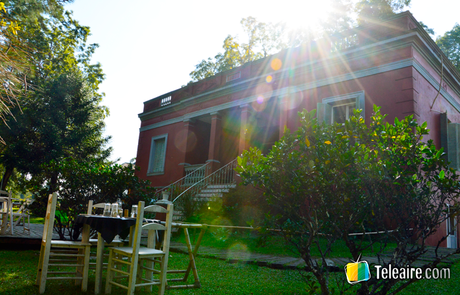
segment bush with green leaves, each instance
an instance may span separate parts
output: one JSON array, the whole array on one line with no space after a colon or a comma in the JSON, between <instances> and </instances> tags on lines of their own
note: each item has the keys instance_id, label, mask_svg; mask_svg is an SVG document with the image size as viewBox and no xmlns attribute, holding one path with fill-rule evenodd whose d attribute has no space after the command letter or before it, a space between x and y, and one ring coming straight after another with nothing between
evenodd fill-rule
<instances>
[{"instance_id":1,"label":"bush with green leaves","mask_svg":"<svg viewBox=\"0 0 460 295\"><path fill-rule=\"evenodd\" d=\"M458 176L443 158L443 150L438 150L431 140L423 142L423 137L429 133L426 123L419 125L411 115L401 120L395 119L394 124L386 122L378 107L374 107L374 112L366 123L358 111L344 124L332 124L318 123L314 111L300 113L301 127L294 133L286 132L265 157L258 148L252 148L239 157L237 170L244 184L250 184L263 189L270 209L267 219L267 226L277 229L306 262L305 270L315 277L323 294L331 294L328 283L329 271L326 262L335 241L342 240L349 250L351 259L356 261L364 250L378 242L377 255L382 266L404 267L409 266L426 251L426 241L433 236L447 217L447 203L457 209L460 190ZM374 275L369 281L360 283L359 294L384 294L401 290L415 280L409 280L397 285L397 280L377 280ZM396 242L397 246L388 258L383 260L380 254L387 251L385 241ZM427 263L424 267L435 267L444 257L438 256L437 260ZM314 247L322 254L320 258L310 255ZM345 292L349 284L343 283L338 291ZM366 235L370 231L379 231L379 235ZM326 237L327 244L319 242ZM437 241L439 245L446 237Z\"/></svg>"},{"instance_id":2,"label":"bush with green leaves","mask_svg":"<svg viewBox=\"0 0 460 295\"><path fill-rule=\"evenodd\" d=\"M117 164L103 163L96 161L90 161L82 162L71 159L67 159L58 163L54 162L42 166L43 171L58 175L57 184L58 202L57 209L61 214L56 219L56 227L61 239L65 239L68 235L72 236L72 230L73 222L78 214L86 213L88 201L92 200L96 203L114 203L120 198L123 204L123 209L131 209L132 204L137 204L140 200L144 201L148 204L154 204L154 188L150 186L150 182L138 178L135 174L136 169L134 165L130 163L121 165ZM45 216L46 201L50 192L46 182L37 182L33 178L30 191L37 192L35 201L32 209L34 214L38 216ZM62 216L65 218L58 218Z\"/></svg>"},{"instance_id":3,"label":"bush with green leaves","mask_svg":"<svg viewBox=\"0 0 460 295\"><path fill-rule=\"evenodd\" d=\"M263 192L250 186L243 186L239 185L235 188L231 188L228 193L225 193L222 197L222 204L223 216L231 221L233 225L240 226L259 226L263 221L265 212L267 208L266 203L263 196Z\"/></svg>"}]
</instances>

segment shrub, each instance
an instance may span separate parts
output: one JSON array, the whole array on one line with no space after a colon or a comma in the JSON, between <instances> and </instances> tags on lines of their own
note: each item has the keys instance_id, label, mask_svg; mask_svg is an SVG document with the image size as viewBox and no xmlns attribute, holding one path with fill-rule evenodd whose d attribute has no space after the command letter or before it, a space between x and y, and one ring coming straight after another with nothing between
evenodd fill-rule
<instances>
[{"instance_id":1,"label":"shrub","mask_svg":"<svg viewBox=\"0 0 460 295\"><path fill-rule=\"evenodd\" d=\"M306 263L305 271L311 272L319 283L322 294L331 294L328 284L329 272L325 262L335 242L341 240L347 247L353 260L357 262L362 252L379 240L375 239L368 243L367 229L379 230L381 239L396 241L397 245L390 258L380 264L397 268L411 266L426 250L427 239L431 238L447 217L447 203L458 211L460 190L459 177L442 157L443 151L437 150L432 141L425 142L422 137L429 132L426 122L419 126L411 115L400 121L396 118L393 124L386 123L378 107L374 107L374 113L366 125L358 110L345 124L318 124L314 111L300 113L301 126L294 135L287 130L282 139L275 144L267 155L263 156L260 150L252 148L239 157L237 171L241 176L244 183L263 188L270 210L267 219L269 226L280 230L286 241L295 246ZM376 294L397 293L416 279L410 280L398 285L398 280L378 280L374 277L360 284L359 294ZM445 258L436 252L437 259L433 262L427 262L423 267L434 267ZM319 264L311 249L316 247L321 255ZM387 249L384 242L379 249L378 255ZM351 233L363 234L352 239ZM445 240L445 236L438 241L438 245ZM319 242L325 238L327 243Z\"/></svg>"},{"instance_id":2,"label":"shrub","mask_svg":"<svg viewBox=\"0 0 460 295\"><path fill-rule=\"evenodd\" d=\"M123 209L130 209L132 204L136 204L141 200L146 201L147 204L153 203L154 189L150 187L150 182L139 179L135 174L135 168L133 164L122 165L116 164L102 164L94 161L84 162L78 162L71 159L58 163L52 162L42 167L44 171L58 171L58 183L57 190L59 199L58 200L57 208L65 218L56 218L56 227L61 239L65 239L68 236L72 237L72 230L73 222L78 214L86 213L88 201L93 200L95 204L101 202L108 203L115 203L117 199L121 199L123 204ZM45 216L46 204L50 192L46 183L33 183L32 191L37 191L35 202L30 206L34 215L41 216Z\"/></svg>"}]
</instances>

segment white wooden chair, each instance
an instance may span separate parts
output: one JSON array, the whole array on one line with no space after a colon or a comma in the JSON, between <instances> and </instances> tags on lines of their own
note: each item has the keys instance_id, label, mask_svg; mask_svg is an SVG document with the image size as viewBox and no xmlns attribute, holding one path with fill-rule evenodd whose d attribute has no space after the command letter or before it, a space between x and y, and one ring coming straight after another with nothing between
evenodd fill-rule
<instances>
[{"instance_id":1,"label":"white wooden chair","mask_svg":"<svg viewBox=\"0 0 460 295\"><path fill-rule=\"evenodd\" d=\"M7 233L9 230L9 232L12 236L14 232L13 218L12 197L12 193L6 191L0 190L0 219L2 222L1 229L0 233L3 234Z\"/></svg>"},{"instance_id":2,"label":"white wooden chair","mask_svg":"<svg viewBox=\"0 0 460 295\"><path fill-rule=\"evenodd\" d=\"M34 200L28 199L22 200L24 199L18 199L12 198L13 204L18 204L19 206L18 210L15 212L13 212L13 222L14 226L19 226L22 221L23 228L23 232L28 231L29 236L30 234L30 212L28 208L27 207L34 202ZM27 227L26 224L26 219L27 221Z\"/></svg>"},{"instance_id":3,"label":"white wooden chair","mask_svg":"<svg viewBox=\"0 0 460 295\"><path fill-rule=\"evenodd\" d=\"M44 293L47 280L59 280L70 279L75 280L77 284L81 281L81 288L85 293L88 283L88 273L90 249L90 244L76 241L72 241L52 240L53 229L56 210L57 194L54 193L49 196L46 213L44 230L42 239L36 283L39 287L39 294ZM74 271L68 271L75 269Z\"/></svg>"},{"instance_id":4,"label":"white wooden chair","mask_svg":"<svg viewBox=\"0 0 460 295\"><path fill-rule=\"evenodd\" d=\"M109 263L108 267L105 293L111 293L112 285L118 286L128 290L128 295L133 295L136 287L159 285L159 295L164 294L166 283L166 276L169 253L171 231L171 227L173 212L173 205L168 205L166 208L156 205L149 206L144 208L145 203L142 200L138 205L138 211L132 247L114 247L110 249ZM144 212L157 212L166 214L166 220L164 225L156 223L151 223L143 224ZM162 249L155 249L155 234L157 230L165 230ZM147 247L141 247L140 245L142 230L148 230ZM159 263L160 269L154 269L154 263ZM159 279L153 279L153 274L159 274ZM116 272L119 276L114 276Z\"/></svg>"}]
</instances>

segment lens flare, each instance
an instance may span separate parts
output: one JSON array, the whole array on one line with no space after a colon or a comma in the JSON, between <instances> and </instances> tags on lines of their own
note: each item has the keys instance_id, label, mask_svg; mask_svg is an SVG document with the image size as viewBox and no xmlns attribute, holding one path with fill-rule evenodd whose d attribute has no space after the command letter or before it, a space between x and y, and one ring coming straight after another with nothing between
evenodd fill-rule
<instances>
[{"instance_id":1,"label":"lens flare","mask_svg":"<svg viewBox=\"0 0 460 295\"><path fill-rule=\"evenodd\" d=\"M291 110L298 109L301 105L304 99L304 96L302 92L294 90L292 94L286 95L282 100L281 105L284 110Z\"/></svg>"},{"instance_id":2,"label":"lens flare","mask_svg":"<svg viewBox=\"0 0 460 295\"><path fill-rule=\"evenodd\" d=\"M264 101L264 97L261 95L260 94L257 98L257 102L258 104L262 104Z\"/></svg>"},{"instance_id":3,"label":"lens flare","mask_svg":"<svg viewBox=\"0 0 460 295\"><path fill-rule=\"evenodd\" d=\"M265 109L267 104L267 100L261 95L259 95L256 100L252 103L252 107L256 112L260 112L264 110Z\"/></svg>"},{"instance_id":4,"label":"lens flare","mask_svg":"<svg viewBox=\"0 0 460 295\"><path fill-rule=\"evenodd\" d=\"M271 61L271 68L276 71L280 69L282 65L282 61L280 59L276 58Z\"/></svg>"},{"instance_id":5,"label":"lens flare","mask_svg":"<svg viewBox=\"0 0 460 295\"><path fill-rule=\"evenodd\" d=\"M270 75L269 74L266 78L266 82L269 83L271 83L273 79L274 78Z\"/></svg>"},{"instance_id":6,"label":"lens flare","mask_svg":"<svg viewBox=\"0 0 460 295\"><path fill-rule=\"evenodd\" d=\"M251 257L251 254L248 248L245 244L241 243L235 243L230 246L227 255L227 259L231 260L234 259L241 261L250 261Z\"/></svg>"},{"instance_id":7,"label":"lens flare","mask_svg":"<svg viewBox=\"0 0 460 295\"><path fill-rule=\"evenodd\" d=\"M174 139L174 143L177 149L181 151L182 152L189 152L195 149L197 142L197 138L196 134L192 131L188 132L185 130L180 130L182 131L178 132Z\"/></svg>"}]
</instances>

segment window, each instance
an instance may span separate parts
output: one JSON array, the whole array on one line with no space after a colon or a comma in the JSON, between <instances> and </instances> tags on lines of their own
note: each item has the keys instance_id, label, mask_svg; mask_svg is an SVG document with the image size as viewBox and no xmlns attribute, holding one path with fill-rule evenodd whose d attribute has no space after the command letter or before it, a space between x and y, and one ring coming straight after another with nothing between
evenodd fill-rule
<instances>
[{"instance_id":1,"label":"window","mask_svg":"<svg viewBox=\"0 0 460 295\"><path fill-rule=\"evenodd\" d=\"M171 96L167 96L169 97L162 98L160 104L161 107L164 106L171 104Z\"/></svg>"},{"instance_id":2,"label":"window","mask_svg":"<svg viewBox=\"0 0 460 295\"><path fill-rule=\"evenodd\" d=\"M361 116L364 117L364 97L365 99L364 91L322 99L322 102L317 104L317 117L319 122L325 121L326 123L330 124L334 122L339 123L343 123L350 118L353 114L353 109L361 109Z\"/></svg>"},{"instance_id":3,"label":"window","mask_svg":"<svg viewBox=\"0 0 460 295\"><path fill-rule=\"evenodd\" d=\"M450 167L456 170L460 170L460 124L451 122L448 120L446 112L445 113L440 114L440 130L441 146L444 150L445 154L444 157L449 163Z\"/></svg>"},{"instance_id":4,"label":"window","mask_svg":"<svg viewBox=\"0 0 460 295\"><path fill-rule=\"evenodd\" d=\"M226 82L228 82L241 78L241 71L234 73L227 76L226 78Z\"/></svg>"},{"instance_id":5,"label":"window","mask_svg":"<svg viewBox=\"0 0 460 295\"><path fill-rule=\"evenodd\" d=\"M447 247L448 248L452 248L456 249L457 247L457 219L455 215L451 213L451 208L450 204L446 204L448 209L446 221Z\"/></svg>"},{"instance_id":6,"label":"window","mask_svg":"<svg viewBox=\"0 0 460 295\"><path fill-rule=\"evenodd\" d=\"M167 134L159 136L152 138L151 144L150 157L149 162L148 175L156 175L164 173L165 159L166 150L167 142Z\"/></svg>"}]
</instances>

